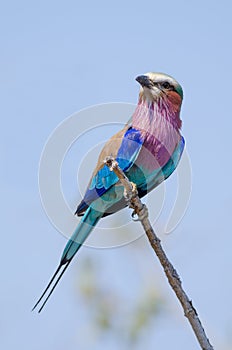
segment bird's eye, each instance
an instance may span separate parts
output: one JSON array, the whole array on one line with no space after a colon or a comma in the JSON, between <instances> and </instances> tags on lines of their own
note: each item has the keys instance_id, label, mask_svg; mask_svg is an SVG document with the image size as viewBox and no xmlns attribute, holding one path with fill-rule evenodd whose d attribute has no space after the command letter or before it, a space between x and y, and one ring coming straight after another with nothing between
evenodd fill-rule
<instances>
[{"instance_id":1,"label":"bird's eye","mask_svg":"<svg viewBox=\"0 0 232 350\"><path fill-rule=\"evenodd\" d=\"M166 81L161 84L164 89L170 89L172 87L170 83Z\"/></svg>"}]
</instances>

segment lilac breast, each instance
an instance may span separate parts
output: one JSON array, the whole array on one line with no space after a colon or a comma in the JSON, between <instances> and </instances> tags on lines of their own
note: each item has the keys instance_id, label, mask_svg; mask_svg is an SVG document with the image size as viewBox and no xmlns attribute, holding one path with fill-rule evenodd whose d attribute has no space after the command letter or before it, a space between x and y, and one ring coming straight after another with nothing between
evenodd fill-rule
<instances>
[{"instance_id":1,"label":"lilac breast","mask_svg":"<svg viewBox=\"0 0 232 350\"><path fill-rule=\"evenodd\" d=\"M167 163L171 156L175 148L177 143L173 144L173 147L167 147L159 140L153 136L150 135L146 137L145 138L144 142L137 159L136 164L143 169L145 169L152 172L153 171L164 166Z\"/></svg>"},{"instance_id":2,"label":"lilac breast","mask_svg":"<svg viewBox=\"0 0 232 350\"><path fill-rule=\"evenodd\" d=\"M144 142L136 161L137 165L149 171L153 171L165 165L172 155L180 139L180 131L177 123L176 122L179 118L179 114L174 113L168 104L162 102L148 105L145 102L138 105L132 117L132 126L140 131Z\"/></svg>"}]
</instances>

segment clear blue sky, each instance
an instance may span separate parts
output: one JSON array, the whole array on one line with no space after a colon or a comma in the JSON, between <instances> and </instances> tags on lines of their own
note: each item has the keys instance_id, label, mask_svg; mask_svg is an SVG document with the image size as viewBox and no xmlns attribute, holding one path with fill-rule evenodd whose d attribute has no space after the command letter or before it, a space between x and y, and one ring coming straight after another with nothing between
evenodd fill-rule
<instances>
[{"instance_id":1,"label":"clear blue sky","mask_svg":"<svg viewBox=\"0 0 232 350\"><path fill-rule=\"evenodd\" d=\"M183 278L185 287L195 303L213 343L224 350L232 330L231 271L232 264L231 249L232 244L230 219L232 203L231 174L231 80L232 51L231 46L231 1L149 1L144 2L128 1L107 2L47 1L34 2L21 0L2 3L0 12L1 50L0 61L1 131L1 203L2 223L0 323L2 348L7 349L78 349L78 336L73 335L78 319L78 304L73 293L74 267L70 269L44 313L39 316L30 313L30 309L55 267L65 242L64 238L56 232L43 211L40 201L37 181L38 167L41 152L48 137L57 125L69 115L85 107L105 102L124 102L137 103L138 86L134 80L136 75L150 71L161 71L172 75L182 84L184 91L184 102L182 110L183 128L193 169L193 191L188 211L175 233L165 238L167 252ZM183 332L173 332L173 324L168 318L162 322L166 330L165 337L161 337L164 328L157 329L158 348L170 349L170 338L173 349L187 348L193 350L198 348L191 332L182 317L181 310L177 308L178 320L183 327ZM116 265L118 260L133 264L133 257L127 257L124 248L110 252L94 251L107 264ZM80 258L89 253L89 249L83 248ZM170 288L164 283L163 290ZM177 301L172 300L175 309Z\"/></svg>"}]
</instances>

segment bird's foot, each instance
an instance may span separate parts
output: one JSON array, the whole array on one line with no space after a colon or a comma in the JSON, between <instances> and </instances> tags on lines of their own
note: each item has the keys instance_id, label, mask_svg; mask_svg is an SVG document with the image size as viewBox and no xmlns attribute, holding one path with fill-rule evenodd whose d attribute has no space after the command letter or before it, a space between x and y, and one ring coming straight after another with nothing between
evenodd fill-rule
<instances>
[{"instance_id":1,"label":"bird's foot","mask_svg":"<svg viewBox=\"0 0 232 350\"><path fill-rule=\"evenodd\" d=\"M133 196L137 196L138 194L137 187L135 183L131 182L130 181L132 188L132 192Z\"/></svg>"},{"instance_id":2,"label":"bird's foot","mask_svg":"<svg viewBox=\"0 0 232 350\"><path fill-rule=\"evenodd\" d=\"M105 164L109 167L110 171L114 171L115 168L118 167L118 162L111 156L107 156L104 161Z\"/></svg>"},{"instance_id":3,"label":"bird's foot","mask_svg":"<svg viewBox=\"0 0 232 350\"><path fill-rule=\"evenodd\" d=\"M143 204L141 210L140 208L139 212L135 211L135 210L133 211L131 216L132 216L133 221L142 221L146 218L148 217L148 210L145 204Z\"/></svg>"},{"instance_id":4,"label":"bird's foot","mask_svg":"<svg viewBox=\"0 0 232 350\"><path fill-rule=\"evenodd\" d=\"M128 204L130 208L130 202L132 198L136 197L138 193L137 191L137 187L135 183L131 182L130 183L132 187L132 188L129 192L125 187L124 190L124 196L125 200L129 203Z\"/></svg>"}]
</instances>

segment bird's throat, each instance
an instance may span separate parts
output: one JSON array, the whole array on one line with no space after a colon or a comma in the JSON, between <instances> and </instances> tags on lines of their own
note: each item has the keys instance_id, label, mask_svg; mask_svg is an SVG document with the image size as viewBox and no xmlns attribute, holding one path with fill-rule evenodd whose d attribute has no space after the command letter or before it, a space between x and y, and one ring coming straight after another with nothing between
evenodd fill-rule
<instances>
[{"instance_id":1,"label":"bird's throat","mask_svg":"<svg viewBox=\"0 0 232 350\"><path fill-rule=\"evenodd\" d=\"M140 156L146 164L153 168L157 168L157 163L161 168L169 159L180 140L180 133L181 121L179 116L180 108L177 108L177 105L171 104L169 100L161 98L154 102L152 102L141 99L140 100L132 117L132 127L140 130L144 141L143 146L144 150L142 151Z\"/></svg>"}]
</instances>

